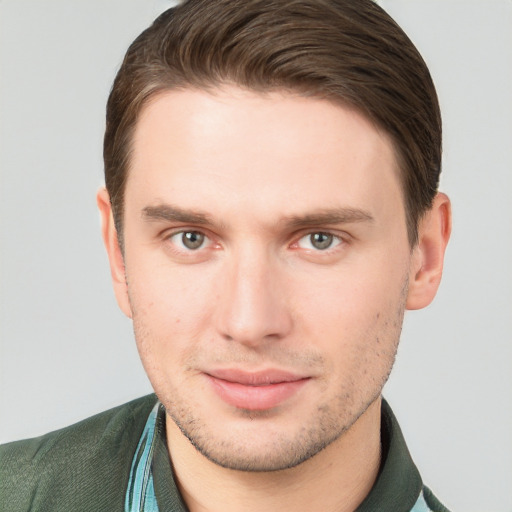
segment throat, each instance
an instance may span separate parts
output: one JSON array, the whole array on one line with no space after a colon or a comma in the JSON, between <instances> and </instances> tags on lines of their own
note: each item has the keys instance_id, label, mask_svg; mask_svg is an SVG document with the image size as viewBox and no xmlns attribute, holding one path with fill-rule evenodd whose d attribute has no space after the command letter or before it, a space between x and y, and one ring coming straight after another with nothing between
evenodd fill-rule
<instances>
[{"instance_id":1,"label":"throat","mask_svg":"<svg viewBox=\"0 0 512 512\"><path fill-rule=\"evenodd\" d=\"M380 397L365 412L343 435L310 459L290 469L266 472L237 471L223 467L209 460L194 447L171 419L167 418L167 440L177 487L190 512L214 512L303 510L325 512L353 512L369 493L379 473L381 454L380 431Z\"/></svg>"}]
</instances>

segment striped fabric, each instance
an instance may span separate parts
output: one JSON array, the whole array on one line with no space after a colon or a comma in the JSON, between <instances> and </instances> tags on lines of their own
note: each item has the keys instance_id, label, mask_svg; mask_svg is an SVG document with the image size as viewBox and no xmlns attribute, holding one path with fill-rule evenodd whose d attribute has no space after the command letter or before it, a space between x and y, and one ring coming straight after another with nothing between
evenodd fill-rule
<instances>
[{"instance_id":1,"label":"striped fabric","mask_svg":"<svg viewBox=\"0 0 512 512\"><path fill-rule=\"evenodd\" d=\"M152 462L156 436L156 422L160 403L157 401L149 416L137 447L132 463L128 485L125 500L125 512L159 512L157 501L154 489L154 485L152 469Z\"/></svg>"},{"instance_id":2,"label":"striped fabric","mask_svg":"<svg viewBox=\"0 0 512 512\"><path fill-rule=\"evenodd\" d=\"M159 412L160 403L158 401L149 415L139 442L132 462L129 481L125 498L125 512L159 512L158 504L155 493L153 475L152 469L153 465L153 454L158 434L156 426ZM425 489L424 487L410 512L435 512L435 509L430 508L425 497Z\"/></svg>"}]
</instances>

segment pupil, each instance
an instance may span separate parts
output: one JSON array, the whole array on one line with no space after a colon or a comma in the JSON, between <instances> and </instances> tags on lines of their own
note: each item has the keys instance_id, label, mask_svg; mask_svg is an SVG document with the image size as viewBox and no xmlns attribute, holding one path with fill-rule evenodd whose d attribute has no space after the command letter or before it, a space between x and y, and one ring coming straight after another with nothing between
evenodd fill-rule
<instances>
[{"instance_id":1,"label":"pupil","mask_svg":"<svg viewBox=\"0 0 512 512\"><path fill-rule=\"evenodd\" d=\"M318 249L327 249L332 243L333 239L333 235L326 233L315 233L311 235L311 242L314 247Z\"/></svg>"},{"instance_id":2,"label":"pupil","mask_svg":"<svg viewBox=\"0 0 512 512\"><path fill-rule=\"evenodd\" d=\"M184 246L190 249L196 249L200 247L203 243L204 239L204 235L198 232L186 232L182 234L182 239Z\"/></svg>"}]
</instances>

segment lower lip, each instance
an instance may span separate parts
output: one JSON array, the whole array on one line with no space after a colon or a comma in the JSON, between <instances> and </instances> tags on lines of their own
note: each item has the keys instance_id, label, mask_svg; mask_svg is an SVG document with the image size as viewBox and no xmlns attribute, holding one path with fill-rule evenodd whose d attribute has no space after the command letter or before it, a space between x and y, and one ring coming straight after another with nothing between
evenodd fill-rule
<instances>
[{"instance_id":1,"label":"lower lip","mask_svg":"<svg viewBox=\"0 0 512 512\"><path fill-rule=\"evenodd\" d=\"M230 405L241 409L250 410L265 410L273 408L279 405L297 393L305 384L309 379L303 379L287 382L281 382L268 385L258 386L252 386L224 380L208 375L207 376L212 384L214 390L220 397L225 402Z\"/></svg>"}]
</instances>

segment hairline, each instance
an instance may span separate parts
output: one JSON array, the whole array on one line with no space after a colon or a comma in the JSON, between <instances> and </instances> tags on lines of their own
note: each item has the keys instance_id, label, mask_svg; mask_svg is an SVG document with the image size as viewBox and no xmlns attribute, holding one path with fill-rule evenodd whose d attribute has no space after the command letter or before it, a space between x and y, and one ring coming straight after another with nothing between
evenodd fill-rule
<instances>
[{"instance_id":1,"label":"hairline","mask_svg":"<svg viewBox=\"0 0 512 512\"><path fill-rule=\"evenodd\" d=\"M356 112L372 125L374 129L387 139L391 146L395 162L394 169L398 178L404 211L408 241L412 250L417 243L418 227L421 219L425 214L427 209L416 220L415 225L411 226L410 212L407 203L407 193L405 189L405 162L398 143L389 131L360 107L345 99L336 95L314 90L311 86L300 87L288 86L280 84L255 87L240 84L233 80L209 79L199 83L185 82L177 84L162 84L146 95L139 104L135 118L127 133L128 137L128 143L126 149L126 163L123 187L117 191L121 194L121 202L111 200L115 225L121 250L124 254L124 238L123 234L125 206L125 193L130 173L134 147L135 134L141 118L150 105L166 94L182 91L191 91L204 92L214 95L228 88L235 88L243 91L256 93L263 96L273 93L279 93L293 95L298 97L316 99L326 101L335 106L341 106Z\"/></svg>"}]
</instances>

